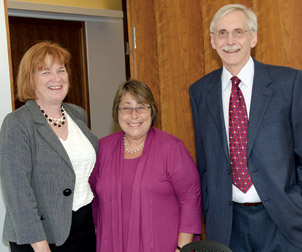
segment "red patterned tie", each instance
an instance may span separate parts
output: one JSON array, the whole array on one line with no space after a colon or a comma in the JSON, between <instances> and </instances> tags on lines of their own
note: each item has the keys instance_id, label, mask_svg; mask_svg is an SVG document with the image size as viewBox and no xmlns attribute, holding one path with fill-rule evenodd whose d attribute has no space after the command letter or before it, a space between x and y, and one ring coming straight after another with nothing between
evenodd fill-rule
<instances>
[{"instance_id":1,"label":"red patterned tie","mask_svg":"<svg viewBox=\"0 0 302 252\"><path fill-rule=\"evenodd\" d=\"M251 186L252 186L252 182L247 168L247 144L248 122L247 112L243 95L239 87L240 80L237 76L231 77L232 83L232 88L230 100L229 105L229 141L230 159L230 163L232 171L232 178L233 184L243 192L246 193Z\"/></svg>"}]
</instances>

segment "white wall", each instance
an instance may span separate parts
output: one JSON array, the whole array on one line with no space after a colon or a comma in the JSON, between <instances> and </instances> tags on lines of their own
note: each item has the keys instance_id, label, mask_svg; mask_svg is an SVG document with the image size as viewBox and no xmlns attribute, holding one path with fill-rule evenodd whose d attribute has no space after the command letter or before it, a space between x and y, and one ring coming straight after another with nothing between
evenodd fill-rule
<instances>
[{"instance_id":1,"label":"white wall","mask_svg":"<svg viewBox=\"0 0 302 252\"><path fill-rule=\"evenodd\" d=\"M7 43L6 28L5 19L4 4L4 0L0 0L0 60L0 117L0 123L2 126L2 122L7 113L12 112L11 103L10 81L9 66L8 58ZM0 238L2 241L2 236L3 226L5 211L4 203L2 194L0 194ZM9 251L8 247L4 243L0 242L0 252L4 252Z\"/></svg>"},{"instance_id":2,"label":"white wall","mask_svg":"<svg viewBox=\"0 0 302 252\"><path fill-rule=\"evenodd\" d=\"M116 130L116 125L113 123L111 109L114 96L118 86L125 81L125 64L123 38L123 24L121 19L108 19L106 20L86 22L86 35L87 45L89 86L91 123L92 132L100 138L109 134Z\"/></svg>"}]
</instances>

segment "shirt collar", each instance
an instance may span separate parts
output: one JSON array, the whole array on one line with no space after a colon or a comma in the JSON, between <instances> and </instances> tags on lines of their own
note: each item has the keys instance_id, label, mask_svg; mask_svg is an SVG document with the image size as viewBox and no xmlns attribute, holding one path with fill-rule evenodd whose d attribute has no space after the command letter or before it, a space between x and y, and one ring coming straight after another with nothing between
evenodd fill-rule
<instances>
[{"instance_id":1,"label":"shirt collar","mask_svg":"<svg viewBox=\"0 0 302 252\"><path fill-rule=\"evenodd\" d=\"M251 88L252 86L254 74L254 62L252 58L253 57L250 57L247 63L241 70L237 76L241 81L241 83L247 87L247 88ZM231 85L230 79L233 77L231 73L223 66L222 77L221 76L222 86L222 90L225 90L230 85Z\"/></svg>"}]
</instances>

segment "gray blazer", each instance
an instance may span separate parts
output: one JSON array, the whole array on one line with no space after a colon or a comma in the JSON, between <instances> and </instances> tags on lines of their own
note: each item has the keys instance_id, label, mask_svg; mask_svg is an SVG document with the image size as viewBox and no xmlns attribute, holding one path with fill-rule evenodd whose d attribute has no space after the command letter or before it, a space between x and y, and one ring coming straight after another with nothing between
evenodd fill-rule
<instances>
[{"instance_id":1,"label":"gray blazer","mask_svg":"<svg viewBox=\"0 0 302 252\"><path fill-rule=\"evenodd\" d=\"M13 112L7 115L3 122L0 135L0 173L3 191L7 205L7 209L4 226L3 237L5 240L15 242L19 244L27 244L43 240L47 240L50 243L54 243L58 246L63 244L68 237L70 231L72 216L73 195L75 184L75 174L70 160L64 148L59 139L46 121L38 106L34 100L28 100L25 105ZM75 122L92 144L97 154L98 142L97 137L93 135L87 127L87 115L83 109L73 104L64 103L63 105L69 115Z\"/></svg>"},{"instance_id":2,"label":"gray blazer","mask_svg":"<svg viewBox=\"0 0 302 252\"><path fill-rule=\"evenodd\" d=\"M268 213L285 237L297 246L302 248L302 101L301 97L302 91L302 71L284 67L266 65L254 60L255 68L248 129L248 143L247 158L248 168L251 178L264 206ZM207 239L218 241L229 246L232 224L232 183L227 139L223 114L222 101L221 80L222 68L221 68L205 76L190 87L191 106L194 120L195 138L198 168L201 176L203 211L206 224L206 233Z\"/></svg>"}]
</instances>

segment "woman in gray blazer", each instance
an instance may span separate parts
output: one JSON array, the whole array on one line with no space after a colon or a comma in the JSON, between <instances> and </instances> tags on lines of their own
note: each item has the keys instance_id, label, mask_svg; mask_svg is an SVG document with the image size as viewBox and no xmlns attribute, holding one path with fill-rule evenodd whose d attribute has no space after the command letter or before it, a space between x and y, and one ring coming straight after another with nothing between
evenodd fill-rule
<instances>
[{"instance_id":1,"label":"woman in gray blazer","mask_svg":"<svg viewBox=\"0 0 302 252\"><path fill-rule=\"evenodd\" d=\"M3 238L8 241L12 252L26 251L45 252L69 251L76 252L95 252L95 235L92 217L91 203L93 196L88 181L91 172L95 164L98 140L87 127L87 116L84 110L78 106L62 102L68 93L70 70L69 65L70 53L55 43L41 42L31 47L25 54L20 63L17 82L19 99L27 102L22 107L7 115L3 122L0 135L0 173L3 193L5 197L7 210L4 225Z\"/></svg>"}]
</instances>

